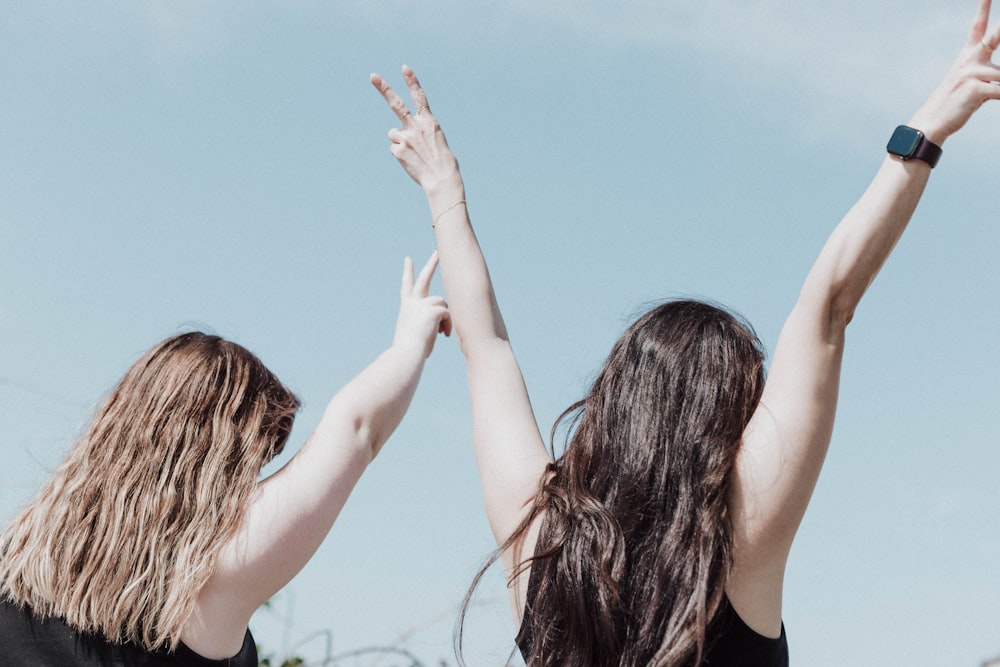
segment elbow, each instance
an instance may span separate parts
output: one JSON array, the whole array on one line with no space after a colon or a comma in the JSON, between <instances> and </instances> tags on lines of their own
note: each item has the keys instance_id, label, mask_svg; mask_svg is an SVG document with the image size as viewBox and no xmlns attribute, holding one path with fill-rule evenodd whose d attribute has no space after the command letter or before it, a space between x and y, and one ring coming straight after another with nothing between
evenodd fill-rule
<instances>
[{"instance_id":1,"label":"elbow","mask_svg":"<svg viewBox=\"0 0 1000 667\"><path fill-rule=\"evenodd\" d=\"M470 356L470 350L474 348L474 344L461 328L455 326L455 333L456 341L463 356L468 360Z\"/></svg>"},{"instance_id":2,"label":"elbow","mask_svg":"<svg viewBox=\"0 0 1000 667\"><path fill-rule=\"evenodd\" d=\"M455 332L459 347L467 363L471 363L474 359L495 354L498 348L509 348L510 344L507 335L506 329L502 327L486 331L469 331L457 326Z\"/></svg>"},{"instance_id":3,"label":"elbow","mask_svg":"<svg viewBox=\"0 0 1000 667\"><path fill-rule=\"evenodd\" d=\"M470 375L479 375L485 369L493 367L500 360L508 359L517 364L509 341L503 338L494 337L487 339L482 339L468 342L462 349L465 356L467 369Z\"/></svg>"},{"instance_id":4,"label":"elbow","mask_svg":"<svg viewBox=\"0 0 1000 667\"><path fill-rule=\"evenodd\" d=\"M382 444L381 435L377 426L362 410L353 410L346 406L333 401L327 408L321 422L311 440L316 440L318 446L338 448L357 464L367 466L375 457Z\"/></svg>"},{"instance_id":5,"label":"elbow","mask_svg":"<svg viewBox=\"0 0 1000 667\"><path fill-rule=\"evenodd\" d=\"M373 425L366 420L357 417L354 426L354 455L366 466L373 461L381 447L383 442Z\"/></svg>"},{"instance_id":6,"label":"elbow","mask_svg":"<svg viewBox=\"0 0 1000 667\"><path fill-rule=\"evenodd\" d=\"M833 295L829 302L828 311L828 318L831 329L845 330L853 319L858 303L858 299L841 292Z\"/></svg>"},{"instance_id":7,"label":"elbow","mask_svg":"<svg viewBox=\"0 0 1000 667\"><path fill-rule=\"evenodd\" d=\"M846 292L832 290L822 293L806 289L801 293L788 321L801 333L805 333L821 342L835 345L843 343L848 325L853 320L858 301Z\"/></svg>"},{"instance_id":8,"label":"elbow","mask_svg":"<svg viewBox=\"0 0 1000 667\"><path fill-rule=\"evenodd\" d=\"M868 281L848 280L836 281L829 291L827 300L829 305L828 309L831 322L843 329L853 320L856 310L863 296L869 287L874 277L873 275Z\"/></svg>"},{"instance_id":9,"label":"elbow","mask_svg":"<svg viewBox=\"0 0 1000 667\"><path fill-rule=\"evenodd\" d=\"M838 332L842 333L853 319L865 287L856 284L849 280L816 280L811 276L802 289L795 310L804 314L811 313L813 318L832 333Z\"/></svg>"}]
</instances>

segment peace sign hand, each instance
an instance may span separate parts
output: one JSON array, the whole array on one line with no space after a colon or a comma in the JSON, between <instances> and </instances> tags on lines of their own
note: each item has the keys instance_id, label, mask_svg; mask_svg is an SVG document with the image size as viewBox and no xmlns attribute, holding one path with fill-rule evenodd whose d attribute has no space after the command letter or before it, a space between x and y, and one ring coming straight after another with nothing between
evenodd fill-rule
<instances>
[{"instance_id":1,"label":"peace sign hand","mask_svg":"<svg viewBox=\"0 0 1000 667\"><path fill-rule=\"evenodd\" d=\"M430 110L426 95L413 71L407 66L403 66L402 73L416 111L412 114L406 104L381 76L374 73L370 76L371 82L381 94L402 124L401 128L390 129L388 137L392 143L391 151L406 171L424 190L428 197L446 190L463 189L458 163L448 145L440 125Z\"/></svg>"},{"instance_id":2,"label":"peace sign hand","mask_svg":"<svg viewBox=\"0 0 1000 667\"><path fill-rule=\"evenodd\" d=\"M404 262L400 294L400 307L393 345L403 347L410 345L419 346L425 358L430 356L437 334L450 335L452 328L450 314L443 298L439 296L429 295L430 282L438 263L438 254L434 253L415 278L412 258L406 257Z\"/></svg>"},{"instance_id":3,"label":"peace sign hand","mask_svg":"<svg viewBox=\"0 0 1000 667\"><path fill-rule=\"evenodd\" d=\"M987 101L1000 99L1000 68L991 61L1000 41L1000 22L990 28L989 21L991 0L980 0L976 16L965 45L943 81L913 118L910 124L923 131L928 138L940 145L947 137L961 129L973 114Z\"/></svg>"}]
</instances>

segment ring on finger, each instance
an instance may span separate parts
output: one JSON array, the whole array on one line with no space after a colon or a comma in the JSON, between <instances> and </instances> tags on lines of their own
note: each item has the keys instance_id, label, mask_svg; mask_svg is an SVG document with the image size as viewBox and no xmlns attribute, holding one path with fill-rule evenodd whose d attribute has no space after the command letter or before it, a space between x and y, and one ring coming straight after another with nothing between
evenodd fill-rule
<instances>
[{"instance_id":1,"label":"ring on finger","mask_svg":"<svg viewBox=\"0 0 1000 667\"><path fill-rule=\"evenodd\" d=\"M980 43L984 50L991 54L995 51L997 47L986 43L986 41L982 40L981 39Z\"/></svg>"},{"instance_id":2,"label":"ring on finger","mask_svg":"<svg viewBox=\"0 0 1000 667\"><path fill-rule=\"evenodd\" d=\"M417 114L419 114L423 112L430 112L429 106L426 104L422 104L417 110Z\"/></svg>"}]
</instances>

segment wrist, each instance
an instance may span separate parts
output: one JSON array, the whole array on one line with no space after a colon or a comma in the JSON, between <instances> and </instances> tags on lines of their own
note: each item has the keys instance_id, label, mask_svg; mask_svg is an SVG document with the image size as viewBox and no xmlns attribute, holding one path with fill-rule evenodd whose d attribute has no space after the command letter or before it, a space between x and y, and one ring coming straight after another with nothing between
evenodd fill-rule
<instances>
[{"instance_id":1,"label":"wrist","mask_svg":"<svg viewBox=\"0 0 1000 667\"><path fill-rule=\"evenodd\" d=\"M457 172L452 176L444 179L424 189L432 215L436 215L456 202L465 199L465 192L463 180Z\"/></svg>"},{"instance_id":2,"label":"wrist","mask_svg":"<svg viewBox=\"0 0 1000 667\"><path fill-rule=\"evenodd\" d=\"M398 360L397 363L401 363L407 366L414 364L419 367L423 365L424 361L427 357L427 343L412 336L402 335L393 339L392 343L389 347L389 354L394 358Z\"/></svg>"},{"instance_id":3,"label":"wrist","mask_svg":"<svg viewBox=\"0 0 1000 667\"><path fill-rule=\"evenodd\" d=\"M921 109L912 117L908 123L909 126L920 131L926 139L941 147L951 133L944 124L935 121L930 115L924 114Z\"/></svg>"}]
</instances>

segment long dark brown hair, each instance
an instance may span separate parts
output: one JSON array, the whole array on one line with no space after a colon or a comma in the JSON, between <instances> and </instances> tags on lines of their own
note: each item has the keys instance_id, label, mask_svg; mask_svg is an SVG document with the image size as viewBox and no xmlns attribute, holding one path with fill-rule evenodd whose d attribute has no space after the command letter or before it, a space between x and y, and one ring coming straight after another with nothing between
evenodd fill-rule
<instances>
[{"instance_id":1,"label":"long dark brown hair","mask_svg":"<svg viewBox=\"0 0 1000 667\"><path fill-rule=\"evenodd\" d=\"M764 380L762 346L749 325L719 307L698 301L680 300L661 304L640 317L618 340L588 394L562 414L553 429L568 423L568 447L549 467L529 514L497 553L517 544L537 515L544 513L534 555L519 566L531 569L529 593L518 641L529 650L526 660L530 666L603 665L676 667L699 664L710 640L705 631L719 609L732 561L732 534L727 502L742 434L760 398Z\"/></svg>"},{"instance_id":2,"label":"long dark brown hair","mask_svg":"<svg viewBox=\"0 0 1000 667\"><path fill-rule=\"evenodd\" d=\"M147 353L127 371L36 499L0 535L0 596L29 607L40 617L59 616L79 631L101 634L112 642L130 641L150 649L176 646L199 592L213 572L218 551L234 535L254 491L261 468L283 448L300 402L254 355L241 346L218 337L194 332L166 339Z\"/></svg>"}]
</instances>

